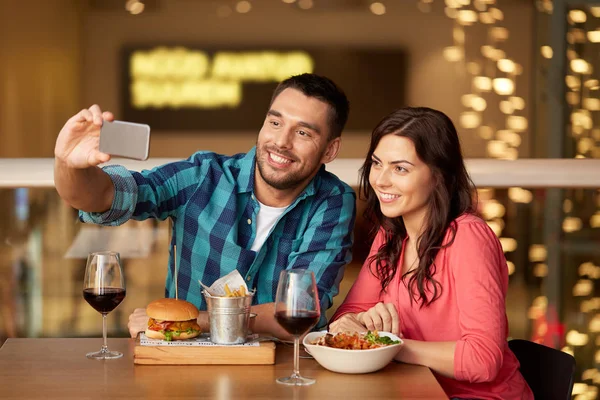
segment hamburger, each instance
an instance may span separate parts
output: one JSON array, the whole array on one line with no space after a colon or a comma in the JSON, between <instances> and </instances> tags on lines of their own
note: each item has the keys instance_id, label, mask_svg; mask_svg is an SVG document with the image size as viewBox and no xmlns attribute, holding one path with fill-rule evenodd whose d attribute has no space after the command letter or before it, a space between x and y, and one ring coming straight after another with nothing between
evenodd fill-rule
<instances>
[{"instance_id":1,"label":"hamburger","mask_svg":"<svg viewBox=\"0 0 600 400\"><path fill-rule=\"evenodd\" d=\"M202 332L196 320L199 314L198 310L192 303L182 300L168 298L164 298L150 302L145 310L149 318L147 327L145 334L148 338L165 340L167 341L188 339L196 337Z\"/></svg>"}]
</instances>

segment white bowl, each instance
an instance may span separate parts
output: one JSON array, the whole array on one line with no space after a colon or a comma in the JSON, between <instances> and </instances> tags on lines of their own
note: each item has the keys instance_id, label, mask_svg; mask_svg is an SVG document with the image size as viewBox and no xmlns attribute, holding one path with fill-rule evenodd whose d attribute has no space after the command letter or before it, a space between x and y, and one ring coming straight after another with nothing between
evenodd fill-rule
<instances>
[{"instance_id":1,"label":"white bowl","mask_svg":"<svg viewBox=\"0 0 600 400\"><path fill-rule=\"evenodd\" d=\"M399 344L384 346L379 348L363 350L352 350L338 349L325 346L311 344L327 333L325 332L313 332L306 335L303 341L304 346L317 362L325 368L332 371L342 373L356 374L373 372L383 368L395 357L403 344L402 340L394 334L386 332L378 332L380 336L386 336L393 340L400 340Z\"/></svg>"}]
</instances>

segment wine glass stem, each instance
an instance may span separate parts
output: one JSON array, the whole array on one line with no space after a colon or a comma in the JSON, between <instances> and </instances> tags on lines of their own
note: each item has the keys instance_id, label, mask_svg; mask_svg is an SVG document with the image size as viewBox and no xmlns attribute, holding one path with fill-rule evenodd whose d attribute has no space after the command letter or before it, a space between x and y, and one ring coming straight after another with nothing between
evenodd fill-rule
<instances>
[{"instance_id":1,"label":"wine glass stem","mask_svg":"<svg viewBox=\"0 0 600 400\"><path fill-rule=\"evenodd\" d=\"M294 336L294 368L293 375L297 377L301 376L300 375L299 370L299 346L300 340L298 336Z\"/></svg>"},{"instance_id":2,"label":"wine glass stem","mask_svg":"<svg viewBox=\"0 0 600 400\"><path fill-rule=\"evenodd\" d=\"M103 319L103 344L101 348L101 352L106 353L104 352L108 352L107 341L107 313L102 313Z\"/></svg>"}]
</instances>

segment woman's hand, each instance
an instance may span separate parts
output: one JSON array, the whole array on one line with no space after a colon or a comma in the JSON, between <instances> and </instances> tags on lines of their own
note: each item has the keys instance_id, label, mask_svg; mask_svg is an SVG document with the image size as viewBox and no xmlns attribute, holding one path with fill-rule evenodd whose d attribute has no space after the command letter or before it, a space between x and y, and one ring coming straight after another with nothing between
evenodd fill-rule
<instances>
[{"instance_id":1,"label":"woman's hand","mask_svg":"<svg viewBox=\"0 0 600 400\"><path fill-rule=\"evenodd\" d=\"M396 335L400 334L400 328L399 317L395 305L391 303L382 303L380 302L370 309L357 315L358 322L365 326L370 330L390 332Z\"/></svg>"},{"instance_id":2,"label":"woman's hand","mask_svg":"<svg viewBox=\"0 0 600 400\"><path fill-rule=\"evenodd\" d=\"M357 317L357 314L347 313L342 316L333 322L329 326L329 332L333 333L344 332L364 332L368 329L364 325L360 323Z\"/></svg>"}]
</instances>

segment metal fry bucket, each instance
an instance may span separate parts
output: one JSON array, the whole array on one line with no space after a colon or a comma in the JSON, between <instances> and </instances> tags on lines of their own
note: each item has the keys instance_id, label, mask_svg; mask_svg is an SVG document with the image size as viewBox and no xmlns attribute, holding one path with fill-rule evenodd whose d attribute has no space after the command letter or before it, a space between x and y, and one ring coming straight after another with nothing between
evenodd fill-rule
<instances>
[{"instance_id":1,"label":"metal fry bucket","mask_svg":"<svg viewBox=\"0 0 600 400\"><path fill-rule=\"evenodd\" d=\"M216 344L228 345L245 343L249 331L250 309L254 293L253 291L242 297L224 297L212 296L204 290L203 292L207 305L210 322L210 341Z\"/></svg>"}]
</instances>

